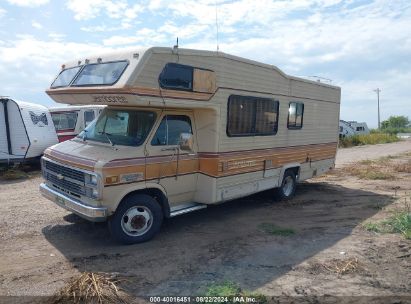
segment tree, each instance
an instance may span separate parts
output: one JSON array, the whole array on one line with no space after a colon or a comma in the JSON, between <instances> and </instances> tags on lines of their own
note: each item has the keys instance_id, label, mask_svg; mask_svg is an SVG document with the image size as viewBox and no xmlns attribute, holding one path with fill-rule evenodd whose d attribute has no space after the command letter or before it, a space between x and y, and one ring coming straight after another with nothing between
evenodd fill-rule
<instances>
[{"instance_id":1,"label":"tree","mask_svg":"<svg viewBox=\"0 0 411 304\"><path fill-rule=\"evenodd\" d=\"M389 118L381 123L381 128L384 129L393 128L397 129L402 128L407 128L410 124L408 117L404 116L390 116Z\"/></svg>"}]
</instances>

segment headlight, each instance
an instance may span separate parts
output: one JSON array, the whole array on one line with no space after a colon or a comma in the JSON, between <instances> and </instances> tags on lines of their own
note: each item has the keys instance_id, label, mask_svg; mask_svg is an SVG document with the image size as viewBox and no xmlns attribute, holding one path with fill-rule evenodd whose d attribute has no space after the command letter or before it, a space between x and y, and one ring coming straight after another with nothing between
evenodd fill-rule
<instances>
[{"instance_id":1,"label":"headlight","mask_svg":"<svg viewBox=\"0 0 411 304\"><path fill-rule=\"evenodd\" d=\"M86 179L86 184L92 186L97 186L98 184L98 179L97 175L91 174L87 174Z\"/></svg>"},{"instance_id":2,"label":"headlight","mask_svg":"<svg viewBox=\"0 0 411 304\"><path fill-rule=\"evenodd\" d=\"M99 193L98 189L92 189L92 190L91 194L93 199L98 199L99 197Z\"/></svg>"},{"instance_id":3,"label":"headlight","mask_svg":"<svg viewBox=\"0 0 411 304\"><path fill-rule=\"evenodd\" d=\"M93 175L91 175L90 182L90 184L95 185L97 185L98 180L97 182L97 176Z\"/></svg>"}]
</instances>

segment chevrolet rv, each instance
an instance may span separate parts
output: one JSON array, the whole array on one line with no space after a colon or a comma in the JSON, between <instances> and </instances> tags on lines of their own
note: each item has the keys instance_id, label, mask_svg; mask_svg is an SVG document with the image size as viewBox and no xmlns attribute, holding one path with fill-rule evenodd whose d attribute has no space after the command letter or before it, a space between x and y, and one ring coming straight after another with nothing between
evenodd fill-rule
<instances>
[{"instance_id":1,"label":"chevrolet rv","mask_svg":"<svg viewBox=\"0 0 411 304\"><path fill-rule=\"evenodd\" d=\"M277 196L286 199L294 195L297 182L322 174L334 167L338 136L340 93L339 87L289 76L274 66L218 52L173 48L153 47L151 48L82 58L66 63L46 93L56 102L68 104L107 105L98 118L76 137L47 149L42 160L43 183L39 186L43 195L58 205L91 221L108 221L113 237L123 243L137 243L151 239L159 230L164 218L172 217L276 187Z\"/></svg>"}]
</instances>

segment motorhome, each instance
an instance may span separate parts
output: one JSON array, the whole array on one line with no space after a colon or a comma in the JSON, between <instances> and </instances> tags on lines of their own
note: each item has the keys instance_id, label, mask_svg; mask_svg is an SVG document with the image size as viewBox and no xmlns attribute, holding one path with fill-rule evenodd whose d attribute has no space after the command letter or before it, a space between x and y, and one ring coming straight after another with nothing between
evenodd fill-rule
<instances>
[{"instance_id":1,"label":"motorhome","mask_svg":"<svg viewBox=\"0 0 411 304\"><path fill-rule=\"evenodd\" d=\"M56 132L48 109L44 106L32 103L17 101L7 97L0 97L0 164L10 165L39 160L41 156L46 148L58 143Z\"/></svg>"},{"instance_id":2,"label":"motorhome","mask_svg":"<svg viewBox=\"0 0 411 304\"><path fill-rule=\"evenodd\" d=\"M94 119L98 117L104 107L105 106L96 105L92 106L73 106L57 107L53 107L49 109L58 135L59 143L73 138L86 128Z\"/></svg>"},{"instance_id":3,"label":"motorhome","mask_svg":"<svg viewBox=\"0 0 411 304\"><path fill-rule=\"evenodd\" d=\"M47 92L55 102L70 104L88 104L107 105L99 117L74 139L47 149L42 160L44 183L39 187L43 195L60 206L92 221L108 221L110 230L115 239L128 244L150 240L160 228L163 219L186 213L269 189L275 189L276 195L285 199L292 197L296 189L296 183L327 172L334 167L338 138L338 127L341 91L339 87L289 76L274 66L218 52L174 48L152 47L152 48L81 58L65 64Z\"/></svg>"},{"instance_id":4,"label":"motorhome","mask_svg":"<svg viewBox=\"0 0 411 304\"><path fill-rule=\"evenodd\" d=\"M340 120L339 123L339 136L340 138L349 137L355 135L365 135L370 133L369 129L366 123L365 122L349 121Z\"/></svg>"}]
</instances>

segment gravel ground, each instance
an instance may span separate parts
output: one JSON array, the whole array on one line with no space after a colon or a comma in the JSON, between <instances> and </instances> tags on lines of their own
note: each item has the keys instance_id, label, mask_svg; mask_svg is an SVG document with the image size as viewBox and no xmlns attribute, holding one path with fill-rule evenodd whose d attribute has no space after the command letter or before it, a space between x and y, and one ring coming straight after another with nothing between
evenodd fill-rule
<instances>
[{"instance_id":1,"label":"gravel ground","mask_svg":"<svg viewBox=\"0 0 411 304\"><path fill-rule=\"evenodd\" d=\"M85 221L54 205L39 195L38 189L41 179L39 175L27 180L11 182L0 181L0 295L18 298L0 297L0 302L16 300L29 302L45 300L42 298L26 298L30 296L50 296L66 284L69 279L84 271L116 273L128 278L124 287L128 294L137 298L153 295L203 295L210 284L228 281L236 283L245 290L271 296L388 296L411 295L411 241L397 234L378 234L364 230L362 223L387 217L394 210L403 208L405 200L410 200L411 186L411 174L399 173L391 180L360 180L337 169L335 172L300 184L295 198L287 202L275 202L270 191L167 220L158 236L149 242L130 246L120 246L112 241L105 224L95 224ZM339 150L337 162L339 167L354 159L372 158L388 154L411 151L411 142ZM359 266L351 273L342 275L333 271L333 262L356 258ZM270 234L261 229L262 224L271 224L294 230L294 234L283 236ZM408 161L411 157L401 156L397 161Z\"/></svg>"}]
</instances>

